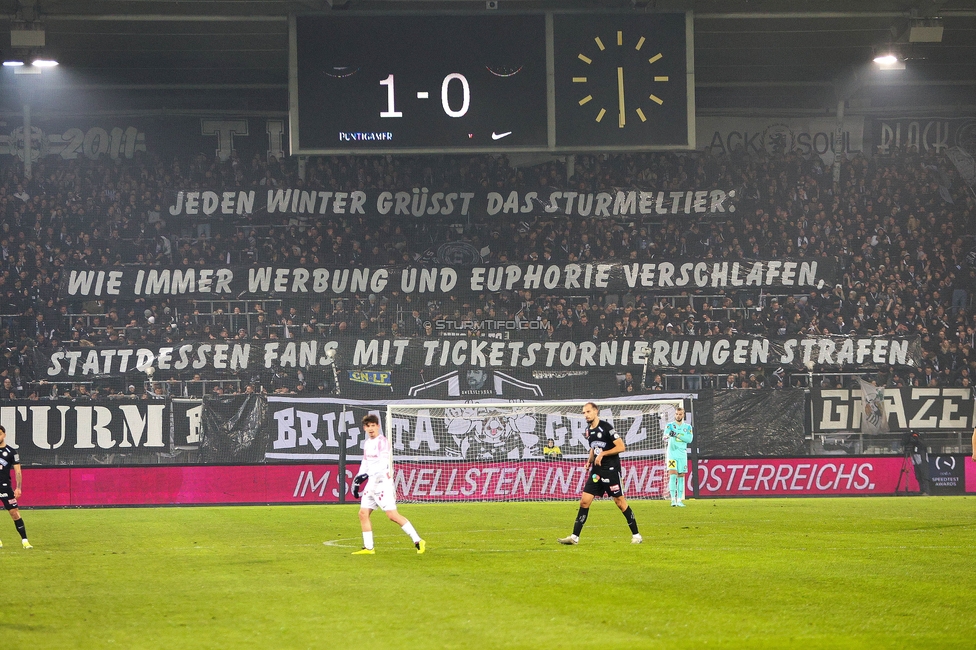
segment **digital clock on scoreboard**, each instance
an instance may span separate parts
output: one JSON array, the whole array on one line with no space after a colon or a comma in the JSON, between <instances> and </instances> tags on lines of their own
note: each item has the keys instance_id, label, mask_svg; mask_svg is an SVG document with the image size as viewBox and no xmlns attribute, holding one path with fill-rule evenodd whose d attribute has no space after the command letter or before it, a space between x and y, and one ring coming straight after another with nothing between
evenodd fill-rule
<instances>
[{"instance_id":1,"label":"digital clock on scoreboard","mask_svg":"<svg viewBox=\"0 0 976 650\"><path fill-rule=\"evenodd\" d=\"M300 153L460 151L541 150L548 148L545 15L539 14L512 15L491 13L474 15L321 15L296 17L297 106L293 105L293 148Z\"/></svg>"}]
</instances>

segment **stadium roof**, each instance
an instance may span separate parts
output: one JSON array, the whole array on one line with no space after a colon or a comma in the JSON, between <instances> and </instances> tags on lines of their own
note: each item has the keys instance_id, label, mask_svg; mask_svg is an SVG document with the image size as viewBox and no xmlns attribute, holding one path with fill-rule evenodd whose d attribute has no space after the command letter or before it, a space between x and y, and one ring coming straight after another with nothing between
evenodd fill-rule
<instances>
[{"instance_id":1,"label":"stadium roof","mask_svg":"<svg viewBox=\"0 0 976 650\"><path fill-rule=\"evenodd\" d=\"M719 112L822 114L833 112L842 98L852 114L890 110L976 115L976 5L970 0L592 0L588 2L497 1L498 11L527 11L544 9L623 10L692 10L695 17L695 63L697 108L700 115ZM281 111L288 109L288 14L346 11L492 11L485 0L175 0L0 0L0 47L5 57L25 53L25 48L11 48L8 34L42 27L46 51L62 62L57 74L45 81L46 104L57 102L62 110L92 110L123 106L131 110L186 109ZM876 51L893 44L907 60L904 71L877 73L870 64ZM0 110L19 111L23 96L11 91L18 82L5 69L0 76Z\"/></svg>"}]
</instances>

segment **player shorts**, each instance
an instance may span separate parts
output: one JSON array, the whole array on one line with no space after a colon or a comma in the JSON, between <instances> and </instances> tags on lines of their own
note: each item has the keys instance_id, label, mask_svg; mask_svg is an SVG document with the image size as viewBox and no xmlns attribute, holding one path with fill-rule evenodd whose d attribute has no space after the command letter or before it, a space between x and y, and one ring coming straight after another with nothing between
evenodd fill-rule
<instances>
[{"instance_id":1,"label":"player shorts","mask_svg":"<svg viewBox=\"0 0 976 650\"><path fill-rule=\"evenodd\" d=\"M383 481L375 484L371 480L361 498L361 508L366 508L371 510L380 509L385 512L397 509L395 497L395 487L393 481Z\"/></svg>"},{"instance_id":2,"label":"player shorts","mask_svg":"<svg viewBox=\"0 0 976 650\"><path fill-rule=\"evenodd\" d=\"M687 474L687 470L688 466L687 457L679 458L672 458L668 457L666 461L666 467L669 472L675 471L679 474Z\"/></svg>"},{"instance_id":3,"label":"player shorts","mask_svg":"<svg viewBox=\"0 0 976 650\"><path fill-rule=\"evenodd\" d=\"M598 497L606 495L612 498L617 498L623 496L619 470L603 470L597 473L592 466L582 492Z\"/></svg>"},{"instance_id":4,"label":"player shorts","mask_svg":"<svg viewBox=\"0 0 976 650\"><path fill-rule=\"evenodd\" d=\"M2 502L5 510L11 510L19 507L16 499L14 495L14 490L10 484L0 484L0 502Z\"/></svg>"}]
</instances>

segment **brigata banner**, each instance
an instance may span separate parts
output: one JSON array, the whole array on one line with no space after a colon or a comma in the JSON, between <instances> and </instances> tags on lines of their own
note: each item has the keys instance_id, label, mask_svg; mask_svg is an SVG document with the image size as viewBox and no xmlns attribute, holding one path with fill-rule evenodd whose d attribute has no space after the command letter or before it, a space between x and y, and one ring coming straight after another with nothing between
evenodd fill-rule
<instances>
[{"instance_id":1,"label":"brigata banner","mask_svg":"<svg viewBox=\"0 0 976 650\"><path fill-rule=\"evenodd\" d=\"M133 266L93 269L74 268L64 272L59 295L64 299L95 298L132 298L163 296L247 299L321 296L326 297L372 294L380 296L393 294L439 296L454 294L530 290L559 294L593 291L607 292L646 291L685 289L793 288L805 291L833 283L837 274L833 260L756 260L722 261L695 259L675 259L646 262L616 262L476 265L472 266L377 266L331 267L226 266L169 268Z\"/></svg>"},{"instance_id":2,"label":"brigata banner","mask_svg":"<svg viewBox=\"0 0 976 650\"><path fill-rule=\"evenodd\" d=\"M845 458L735 459L701 460L698 464L699 495L703 497L821 496L834 495L876 495L919 492L919 487L911 464L904 472L905 459L901 456Z\"/></svg>"},{"instance_id":3,"label":"brigata banner","mask_svg":"<svg viewBox=\"0 0 976 650\"><path fill-rule=\"evenodd\" d=\"M22 400L4 401L0 407L0 422L6 430L7 443L19 451L23 464L54 464L66 461L92 459L109 453L136 457L172 451L172 445L170 432L171 412L169 403L164 400L108 400L88 401L61 399L49 401L34 401ZM120 457L112 462L122 462Z\"/></svg>"},{"instance_id":4,"label":"brigata banner","mask_svg":"<svg viewBox=\"0 0 976 650\"><path fill-rule=\"evenodd\" d=\"M453 373L457 383L457 371L481 368L502 371L513 381L518 381L510 374L538 370L635 370L646 363L647 342L634 340L566 341L497 340L485 338L358 338L350 336L304 340L195 341L147 346L79 348L50 351L35 350L34 357L38 380L54 381L96 378L155 369L157 381L178 375L185 378L203 370L216 371L219 376L277 370L312 370L328 378L334 363L339 370L368 369L377 371L431 369L438 373ZM502 395L483 380L475 387L484 391L481 396ZM410 383L417 384L442 379L440 374L428 375L425 380ZM353 383L347 376L340 376L340 385L344 387ZM414 373L405 373L404 378L412 377Z\"/></svg>"},{"instance_id":5,"label":"brigata banner","mask_svg":"<svg viewBox=\"0 0 976 650\"><path fill-rule=\"evenodd\" d=\"M787 366L798 370L841 369L873 370L893 366L919 367L922 361L921 341L919 336L875 337L822 336L802 336L771 339L746 335L735 337L726 336L706 337L679 336L648 341L643 351L649 368L703 369L717 371L741 367L774 366Z\"/></svg>"},{"instance_id":6,"label":"brigata banner","mask_svg":"<svg viewBox=\"0 0 976 650\"><path fill-rule=\"evenodd\" d=\"M423 186L396 192L374 189L345 192L294 188L257 188L235 190L184 189L171 192L167 197L169 217L196 219L282 215L299 217L303 215L317 219L353 215L437 219L441 220L546 214L596 218L632 219L647 216L687 215L723 217L735 212L736 189L708 189L662 190L651 188L623 187L597 192L583 192L566 189L537 188L524 190L507 189L496 191L450 189L434 192Z\"/></svg>"},{"instance_id":7,"label":"brigata banner","mask_svg":"<svg viewBox=\"0 0 976 650\"><path fill-rule=\"evenodd\" d=\"M265 460L335 460L339 459L340 441L345 439L347 456L358 460L365 436L359 424L363 415L373 413L379 416L385 431L389 432L395 462L461 460L493 462L523 459L542 459L542 448L548 438L553 438L566 458L585 459L589 449L583 435L587 425L578 405L566 405L564 410L541 413L516 413L507 405L461 403L448 408L432 407L397 413L391 422L385 422L385 405L348 405L331 398L296 398L269 396L265 422L267 445ZM614 425L626 444L628 458L663 454L660 435L666 424L664 418L673 416L673 411L650 412L622 403L601 407L600 418Z\"/></svg>"},{"instance_id":8,"label":"brigata banner","mask_svg":"<svg viewBox=\"0 0 976 650\"><path fill-rule=\"evenodd\" d=\"M924 387L892 388L885 388L883 398L889 431L971 431L974 425L974 403L971 388ZM860 389L825 389L811 391L813 410L813 433L824 433L861 431L861 419L865 410Z\"/></svg>"}]
</instances>

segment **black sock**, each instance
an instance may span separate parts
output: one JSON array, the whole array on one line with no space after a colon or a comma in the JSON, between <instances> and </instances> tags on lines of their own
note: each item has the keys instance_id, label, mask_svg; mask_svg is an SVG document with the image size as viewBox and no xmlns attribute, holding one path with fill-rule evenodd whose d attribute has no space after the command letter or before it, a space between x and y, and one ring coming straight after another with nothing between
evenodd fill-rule
<instances>
[{"instance_id":1,"label":"black sock","mask_svg":"<svg viewBox=\"0 0 976 650\"><path fill-rule=\"evenodd\" d=\"M624 511L623 510L623 514L630 528L631 532L635 535L639 534L638 526L633 512L631 507L627 506L629 507Z\"/></svg>"},{"instance_id":2,"label":"black sock","mask_svg":"<svg viewBox=\"0 0 976 650\"><path fill-rule=\"evenodd\" d=\"M588 508L580 507L574 526L573 531L573 535L579 536L588 516Z\"/></svg>"},{"instance_id":3,"label":"black sock","mask_svg":"<svg viewBox=\"0 0 976 650\"><path fill-rule=\"evenodd\" d=\"M27 539L26 528L23 519L14 520L14 524L22 539Z\"/></svg>"}]
</instances>

